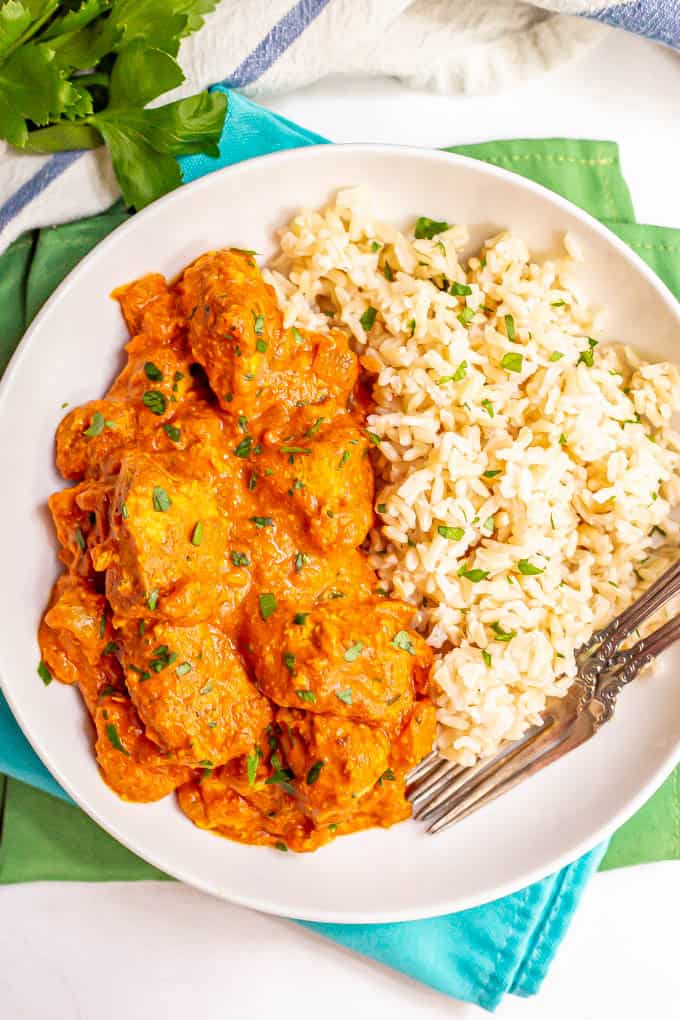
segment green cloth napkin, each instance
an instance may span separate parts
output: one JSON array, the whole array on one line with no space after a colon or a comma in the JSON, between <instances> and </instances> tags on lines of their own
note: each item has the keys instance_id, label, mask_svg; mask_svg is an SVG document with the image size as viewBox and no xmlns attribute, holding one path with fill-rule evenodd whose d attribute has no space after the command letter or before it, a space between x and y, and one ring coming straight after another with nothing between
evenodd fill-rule
<instances>
[{"instance_id":1,"label":"green cloth napkin","mask_svg":"<svg viewBox=\"0 0 680 1020\"><path fill-rule=\"evenodd\" d=\"M637 252L680 298L680 230L636 224L630 195L621 171L618 148L614 143L551 139L506 141L454 147L450 151L473 157L521 174L561 194L597 217ZM36 880L117 880L167 877L119 845L76 807L9 778L0 792L0 818L4 814L0 847L0 884ZM22 236L0 258L0 372L30 321L60 281L94 245L128 217L122 207L116 206L102 215ZM633 819L614 836L602 865L603 869L656 860L680 858L680 767Z\"/></svg>"}]
</instances>

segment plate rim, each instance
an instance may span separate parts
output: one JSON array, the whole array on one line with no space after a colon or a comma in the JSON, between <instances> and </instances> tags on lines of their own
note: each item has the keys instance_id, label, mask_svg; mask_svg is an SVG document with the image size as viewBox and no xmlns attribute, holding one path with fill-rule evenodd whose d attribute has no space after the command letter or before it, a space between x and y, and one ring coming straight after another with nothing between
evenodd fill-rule
<instances>
[{"instance_id":1,"label":"plate rim","mask_svg":"<svg viewBox=\"0 0 680 1020\"><path fill-rule=\"evenodd\" d=\"M430 918L475 907L513 893L553 874L599 845L636 812L657 790L680 761L680 734L647 781L625 805L587 837L570 845L547 866L536 866L490 888L482 900L476 895L443 898L435 914L429 907L394 911L388 907L370 912L315 909L311 911L281 902L275 903L233 890L227 891L192 873L190 866L168 866L161 853L142 852L112 823L104 820L100 811L82 799L72 784L65 782L51 762L51 754L32 740L30 725L15 702L10 685L0 665L0 687L14 717L32 748L53 777L69 795L77 806L127 849L172 877L218 898L275 916L325 923L362 924L402 922ZM254 164L283 164L309 158L327 151L330 143L321 143L261 155L211 172L170 192L117 227L97 244L67 275L41 308L20 340L0 381L0 412L25 353L55 306L78 284L80 274L129 232L133 232L149 217L205 188L218 188L221 182L244 173ZM379 153L474 167L484 177L510 180L517 189L536 194L580 220L606 243L613 247L656 292L680 325L680 304L669 288L635 252L611 230L589 213L552 190L516 173L472 157L425 147L379 143L341 143L333 145L333 149L350 150L356 154Z\"/></svg>"}]
</instances>

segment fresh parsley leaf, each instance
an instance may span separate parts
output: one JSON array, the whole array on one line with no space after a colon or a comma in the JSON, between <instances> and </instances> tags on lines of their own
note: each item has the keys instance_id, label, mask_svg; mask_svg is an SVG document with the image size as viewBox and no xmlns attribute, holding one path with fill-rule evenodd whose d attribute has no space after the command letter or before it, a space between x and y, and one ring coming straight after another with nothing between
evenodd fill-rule
<instances>
[{"instance_id":1,"label":"fresh parsley leaf","mask_svg":"<svg viewBox=\"0 0 680 1020\"><path fill-rule=\"evenodd\" d=\"M523 363L523 356L521 353L513 352L508 352L503 357L500 363L500 366L507 371L517 373L521 372Z\"/></svg>"},{"instance_id":2,"label":"fresh parsley leaf","mask_svg":"<svg viewBox=\"0 0 680 1020\"><path fill-rule=\"evenodd\" d=\"M538 575L544 573L544 568L540 568L534 565L528 559L521 559L518 563L518 568L520 573L525 576Z\"/></svg>"},{"instance_id":3,"label":"fresh parsley leaf","mask_svg":"<svg viewBox=\"0 0 680 1020\"><path fill-rule=\"evenodd\" d=\"M456 382L462 380L466 375L468 364L466 360L463 360L458 366L455 372L451 375L443 376L438 379L438 384L441 385L450 382Z\"/></svg>"},{"instance_id":4,"label":"fresh parsley leaf","mask_svg":"<svg viewBox=\"0 0 680 1020\"><path fill-rule=\"evenodd\" d=\"M492 663L492 658L490 654L487 650L482 650L482 657L484 662L487 667L491 667Z\"/></svg>"},{"instance_id":5,"label":"fresh parsley leaf","mask_svg":"<svg viewBox=\"0 0 680 1020\"><path fill-rule=\"evenodd\" d=\"M144 370L145 374L150 381L162 381L163 375L159 368L151 361L147 361L144 365Z\"/></svg>"},{"instance_id":6,"label":"fresh parsley leaf","mask_svg":"<svg viewBox=\"0 0 680 1020\"><path fill-rule=\"evenodd\" d=\"M472 583L477 583L484 580L489 577L489 572L478 568L469 569L464 565L462 565L457 572L458 576L464 577Z\"/></svg>"},{"instance_id":7,"label":"fresh parsley leaf","mask_svg":"<svg viewBox=\"0 0 680 1020\"><path fill-rule=\"evenodd\" d=\"M415 655L415 650L410 636L408 632L403 629L395 634L391 641L392 646L398 649L406 652L411 655Z\"/></svg>"},{"instance_id":8,"label":"fresh parsley leaf","mask_svg":"<svg viewBox=\"0 0 680 1020\"><path fill-rule=\"evenodd\" d=\"M492 418L495 416L494 408L491 402L488 398L481 401L482 406L486 410L488 415Z\"/></svg>"},{"instance_id":9,"label":"fresh parsley leaf","mask_svg":"<svg viewBox=\"0 0 680 1020\"><path fill-rule=\"evenodd\" d=\"M516 332L514 318L511 314L506 314L504 317L505 327L506 325L506 331L508 338L511 342L516 342Z\"/></svg>"},{"instance_id":10,"label":"fresh parsley leaf","mask_svg":"<svg viewBox=\"0 0 680 1020\"><path fill-rule=\"evenodd\" d=\"M155 485L153 489L152 499L154 510L158 512L167 512L172 505L172 501L165 489L158 485Z\"/></svg>"},{"instance_id":11,"label":"fresh parsley leaf","mask_svg":"<svg viewBox=\"0 0 680 1020\"><path fill-rule=\"evenodd\" d=\"M415 239L431 239L437 234L445 231L449 229L449 224L445 221L436 221L426 217L419 217L416 222L415 229Z\"/></svg>"},{"instance_id":12,"label":"fresh parsley leaf","mask_svg":"<svg viewBox=\"0 0 680 1020\"><path fill-rule=\"evenodd\" d=\"M388 767L383 773L378 780L377 783L378 786L382 786L383 782L388 781L394 782L396 779L395 775L392 769Z\"/></svg>"},{"instance_id":13,"label":"fresh parsley leaf","mask_svg":"<svg viewBox=\"0 0 680 1020\"><path fill-rule=\"evenodd\" d=\"M457 316L458 319L462 325L467 326L471 322L475 315L475 311L467 306L465 306L462 310Z\"/></svg>"},{"instance_id":14,"label":"fresh parsley leaf","mask_svg":"<svg viewBox=\"0 0 680 1020\"><path fill-rule=\"evenodd\" d=\"M464 536L464 529L460 527L451 527L443 525L439 525L437 528L438 534L444 538L451 541L460 541Z\"/></svg>"},{"instance_id":15,"label":"fresh parsley leaf","mask_svg":"<svg viewBox=\"0 0 680 1020\"><path fill-rule=\"evenodd\" d=\"M147 390L142 397L142 402L153 414L161 416L165 411L167 406L167 401L163 393L157 390Z\"/></svg>"},{"instance_id":16,"label":"fresh parsley leaf","mask_svg":"<svg viewBox=\"0 0 680 1020\"><path fill-rule=\"evenodd\" d=\"M492 470L488 470L483 473L483 478L493 478L497 476L502 473L501 469L496 469Z\"/></svg>"},{"instance_id":17,"label":"fresh parsley leaf","mask_svg":"<svg viewBox=\"0 0 680 1020\"><path fill-rule=\"evenodd\" d=\"M175 426L170 423L166 423L162 426L164 431L171 441L175 442L179 442L181 435L181 431L179 427Z\"/></svg>"},{"instance_id":18,"label":"fresh parsley leaf","mask_svg":"<svg viewBox=\"0 0 680 1020\"><path fill-rule=\"evenodd\" d=\"M52 682L53 678L51 673L46 663L41 659L37 668L37 672L41 679L44 685L47 686Z\"/></svg>"},{"instance_id":19,"label":"fresh parsley leaf","mask_svg":"<svg viewBox=\"0 0 680 1020\"><path fill-rule=\"evenodd\" d=\"M232 550L230 555L233 564L238 567L249 566L250 562L248 556L244 553Z\"/></svg>"},{"instance_id":20,"label":"fresh parsley leaf","mask_svg":"<svg viewBox=\"0 0 680 1020\"><path fill-rule=\"evenodd\" d=\"M513 639L516 635L516 631L510 631L508 632L504 631L498 620L490 625L495 634L495 640L507 643Z\"/></svg>"},{"instance_id":21,"label":"fresh parsley leaf","mask_svg":"<svg viewBox=\"0 0 680 1020\"><path fill-rule=\"evenodd\" d=\"M266 621L275 611L277 607L277 601L275 595L272 593L261 593L259 596L259 607L262 620Z\"/></svg>"},{"instance_id":22,"label":"fresh parsley leaf","mask_svg":"<svg viewBox=\"0 0 680 1020\"><path fill-rule=\"evenodd\" d=\"M112 723L106 724L106 731L109 741L114 748L125 755L129 757L130 754L122 743L116 725Z\"/></svg>"},{"instance_id":23,"label":"fresh parsley leaf","mask_svg":"<svg viewBox=\"0 0 680 1020\"><path fill-rule=\"evenodd\" d=\"M364 646L361 641L357 641L348 648L344 653L343 657L345 662L354 662L358 658L362 651Z\"/></svg>"},{"instance_id":24,"label":"fresh parsley leaf","mask_svg":"<svg viewBox=\"0 0 680 1020\"><path fill-rule=\"evenodd\" d=\"M372 306L368 306L360 318L360 323L364 331L368 332L373 326L375 322L377 314L377 310Z\"/></svg>"},{"instance_id":25,"label":"fresh parsley leaf","mask_svg":"<svg viewBox=\"0 0 680 1020\"><path fill-rule=\"evenodd\" d=\"M352 705L352 689L349 687L342 689L335 692L336 697L342 702L348 705Z\"/></svg>"},{"instance_id":26,"label":"fresh parsley leaf","mask_svg":"<svg viewBox=\"0 0 680 1020\"><path fill-rule=\"evenodd\" d=\"M310 768L306 777L306 783L309 787L318 780L321 770L324 766L325 762L321 760L317 760Z\"/></svg>"},{"instance_id":27,"label":"fresh parsley leaf","mask_svg":"<svg viewBox=\"0 0 680 1020\"><path fill-rule=\"evenodd\" d=\"M200 520L196 522L193 530L191 538L191 543L195 546L200 546L203 540L204 528L203 522Z\"/></svg>"},{"instance_id":28,"label":"fresh parsley leaf","mask_svg":"<svg viewBox=\"0 0 680 1020\"><path fill-rule=\"evenodd\" d=\"M303 702L314 703L316 702L316 695L313 691L309 690L298 689L296 692L297 695Z\"/></svg>"},{"instance_id":29,"label":"fresh parsley leaf","mask_svg":"<svg viewBox=\"0 0 680 1020\"><path fill-rule=\"evenodd\" d=\"M454 281L451 285L450 290L450 294L454 296L468 296L472 293L472 289L470 286Z\"/></svg>"},{"instance_id":30,"label":"fresh parsley leaf","mask_svg":"<svg viewBox=\"0 0 680 1020\"><path fill-rule=\"evenodd\" d=\"M556 362L560 360L564 357L564 353L557 351L553 351L549 359L550 362Z\"/></svg>"}]
</instances>

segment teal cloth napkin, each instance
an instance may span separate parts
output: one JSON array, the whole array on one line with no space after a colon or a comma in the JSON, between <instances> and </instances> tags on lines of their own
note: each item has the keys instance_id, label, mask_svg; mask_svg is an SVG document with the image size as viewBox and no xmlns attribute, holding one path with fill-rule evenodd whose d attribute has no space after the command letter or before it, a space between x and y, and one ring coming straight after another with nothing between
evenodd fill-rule
<instances>
[{"instance_id":1,"label":"teal cloth napkin","mask_svg":"<svg viewBox=\"0 0 680 1020\"><path fill-rule=\"evenodd\" d=\"M406 974L446 994L493 1010L508 991L525 997L536 993L563 937L590 876L596 870L606 848L601 846L561 871L517 893L478 908L428 920L395 924L365 925L305 924L305 926L343 945ZM218 157L192 156L180 160L185 181L196 179L214 170L270 152L325 142L323 138L253 104L230 91L228 116ZM69 799L32 751L0 694L0 771L47 792Z\"/></svg>"}]
</instances>

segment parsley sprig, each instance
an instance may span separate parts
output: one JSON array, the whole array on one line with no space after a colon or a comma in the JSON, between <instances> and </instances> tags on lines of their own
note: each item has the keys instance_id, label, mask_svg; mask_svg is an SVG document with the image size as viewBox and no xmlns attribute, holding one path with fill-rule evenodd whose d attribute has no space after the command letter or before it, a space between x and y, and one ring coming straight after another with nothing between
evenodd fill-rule
<instances>
[{"instance_id":1,"label":"parsley sprig","mask_svg":"<svg viewBox=\"0 0 680 1020\"><path fill-rule=\"evenodd\" d=\"M107 145L126 205L139 209L182 183L176 156L196 153L218 155L218 142L226 113L226 95L202 93L147 110L148 103L184 82L184 75L176 59L181 39L202 27L204 15L214 9L218 0L8 0L0 5L0 137L21 150L38 153L86 149Z\"/></svg>"}]
</instances>

